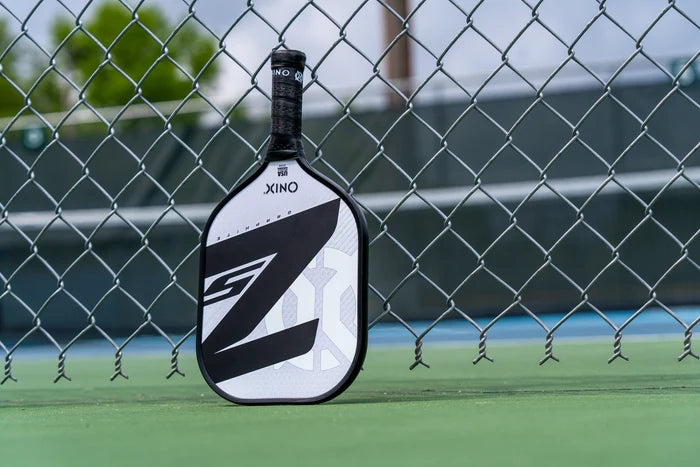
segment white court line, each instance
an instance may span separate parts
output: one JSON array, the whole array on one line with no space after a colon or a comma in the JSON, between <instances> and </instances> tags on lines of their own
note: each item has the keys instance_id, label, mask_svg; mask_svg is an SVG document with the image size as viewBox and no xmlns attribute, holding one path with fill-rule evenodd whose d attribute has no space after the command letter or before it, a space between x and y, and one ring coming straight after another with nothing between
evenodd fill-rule
<instances>
[{"instance_id":1,"label":"white court line","mask_svg":"<svg viewBox=\"0 0 700 467\"><path fill-rule=\"evenodd\" d=\"M677 170L655 170L616 175L615 180L634 192L644 192L659 190L678 174ZM606 178L602 175L554 179L547 183L567 198L585 197L596 191ZM483 189L502 203L520 202L532 191L539 181L528 181L481 185ZM439 208L451 209L462 201L472 186L424 189L418 190L421 196ZM376 213L391 211L406 195L406 191L389 191L358 195L357 199L365 207ZM8 220L23 231L41 230L57 216L53 211L16 212L8 211ZM93 229L112 212L106 209L78 209L62 211L61 217L79 229ZM166 210L161 206L118 208L118 214L139 227L148 227ZM196 225L203 225L216 205L212 203L177 205L173 208ZM400 211L427 209L426 203L414 194L403 202ZM171 210L160 220L159 225L167 226L186 225L181 216ZM476 191L463 207L488 204L494 202L481 191ZM543 185L530 199L538 201L557 198L557 194ZM624 189L611 180L598 195L609 195L622 193ZM700 166L684 169L684 174L696 184L700 184ZM112 215L106 223L106 227L123 227L127 224L117 216ZM688 188L694 186L681 177L672 184L669 189ZM67 229L69 225L59 220L54 223L53 229ZM0 218L0 233L7 228L7 223Z\"/></svg>"}]
</instances>

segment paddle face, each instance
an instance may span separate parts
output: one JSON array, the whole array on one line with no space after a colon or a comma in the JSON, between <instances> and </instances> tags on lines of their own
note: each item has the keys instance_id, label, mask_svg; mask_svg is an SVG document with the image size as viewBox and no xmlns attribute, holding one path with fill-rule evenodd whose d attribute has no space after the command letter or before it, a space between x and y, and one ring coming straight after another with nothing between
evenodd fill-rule
<instances>
[{"instance_id":1,"label":"paddle face","mask_svg":"<svg viewBox=\"0 0 700 467\"><path fill-rule=\"evenodd\" d=\"M366 235L361 214L343 192L311 170L303 159L268 162L248 181L225 199L212 214L203 234L201 261L197 345L199 367L211 387L223 397L238 403L301 403L327 400L342 391L355 377L364 357L366 345L366 275L365 271Z\"/></svg>"}]
</instances>

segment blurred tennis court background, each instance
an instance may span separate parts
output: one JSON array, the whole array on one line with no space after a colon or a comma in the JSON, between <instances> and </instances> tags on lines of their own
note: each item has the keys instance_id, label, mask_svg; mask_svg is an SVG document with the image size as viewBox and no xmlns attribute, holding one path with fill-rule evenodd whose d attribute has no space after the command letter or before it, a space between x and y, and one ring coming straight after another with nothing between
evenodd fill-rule
<instances>
[{"instance_id":1,"label":"blurred tennis court background","mask_svg":"<svg viewBox=\"0 0 700 467\"><path fill-rule=\"evenodd\" d=\"M25 406L53 427L82 425L90 401L129 412L111 434L123 433L146 405L155 419L141 434L173 421L171 411L215 413L219 407L201 384L192 360L199 234L212 206L257 166L266 147L269 128L269 55L272 48L287 47L306 51L304 142L311 163L350 192L365 210L370 232L370 345L368 366L345 400L368 404L369 419L391 420L389 446L402 446L410 437L427 440L448 460L456 458L458 430L484 441L499 415L519 426L505 430L506 439L515 440L532 418L535 430L556 437L568 419L582 421L580 437L602 422L611 424L595 436L602 453L615 451L616 430L632 430L620 441L625 447L641 439L630 421L644 413L651 429L666 430L660 446L681 446L696 403L698 381L692 333L700 319L700 154L700 4L693 1L559 1L552 0L284 2L46 0L34 2L0 2L0 354L5 359L0 390L9 431ZM294 409L264 409L271 423L286 414L301 424L308 416L322 433L326 418L349 416L342 405L309 415ZM493 397L516 415L474 413L474 404ZM595 407L618 412L615 424L606 418L582 420ZM552 397L560 407L551 426L539 407ZM16 436L26 441L41 436L29 417ZM363 419L353 416L350 440L363 442ZM452 435L427 436L443 420ZM412 422L416 432L398 436ZM462 416L478 420L466 429ZM641 399L661 404L651 410Z\"/></svg>"}]
</instances>

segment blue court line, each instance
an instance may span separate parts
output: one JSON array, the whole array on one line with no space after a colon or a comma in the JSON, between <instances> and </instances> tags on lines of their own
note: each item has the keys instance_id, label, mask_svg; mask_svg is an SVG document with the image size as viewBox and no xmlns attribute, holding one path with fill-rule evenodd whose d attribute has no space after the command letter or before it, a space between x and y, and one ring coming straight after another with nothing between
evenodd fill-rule
<instances>
[{"instance_id":1,"label":"blue court line","mask_svg":"<svg viewBox=\"0 0 700 467\"><path fill-rule=\"evenodd\" d=\"M682 339L684 335L684 327L662 309L648 309L637 316L623 331L624 339L630 339L660 336ZM547 332L534 320L526 315L514 316L505 316L498 320L487 333L488 341L503 343L528 341L543 342ZM593 341L608 338L612 341L614 330L598 315L592 312L580 312L572 315L554 334L555 339ZM465 319L452 319L439 322L422 341L427 344L457 344L472 345L479 341L479 331ZM401 323L379 323L369 330L369 348L387 346L412 346L416 339ZM149 355L169 358L171 347L162 337L144 336L133 339L124 350L125 357L136 355ZM104 340L89 340L75 343L67 352L67 357L106 357L114 355L114 348ZM27 344L19 347L12 357L18 360L44 358L56 358L58 350L50 344ZM688 326L700 316L700 307L684 307L673 309L675 314ZM606 317L617 326L621 326L635 311L605 311ZM549 329L566 315L562 314L544 314L537 316ZM182 354L194 354L195 336L190 336L179 349ZM413 321L408 324L419 334L429 327L430 321ZM491 318L478 318L475 322L483 328L490 322ZM175 343L183 336L176 336ZM116 339L118 345L124 339ZM0 350L0 358L5 355Z\"/></svg>"},{"instance_id":2,"label":"blue court line","mask_svg":"<svg viewBox=\"0 0 700 467\"><path fill-rule=\"evenodd\" d=\"M685 328L664 310L656 308L643 311L628 324L623 331L623 337L633 338L665 335L683 337ZM614 329L597 314L593 312L578 312L569 317L554 333L555 339L597 340L614 336ZM543 341L547 332L531 317L526 315L501 317L487 332L488 341ZM424 338L424 343L461 343L468 344L479 342L479 331L470 323L463 319L450 319L438 323ZM379 323L369 331L369 345L412 345L416 338L401 324L397 323ZM700 317L700 307L682 307L672 311L687 325L692 324L694 320ZM605 316L616 326L622 326L634 313L633 309L623 311L606 311ZM566 315L562 314L542 314L537 317L550 329ZM430 321L415 321L408 323L419 335L431 325ZM482 329L491 322L492 318L479 318L474 320ZM700 323L694 329L700 330Z\"/></svg>"}]
</instances>

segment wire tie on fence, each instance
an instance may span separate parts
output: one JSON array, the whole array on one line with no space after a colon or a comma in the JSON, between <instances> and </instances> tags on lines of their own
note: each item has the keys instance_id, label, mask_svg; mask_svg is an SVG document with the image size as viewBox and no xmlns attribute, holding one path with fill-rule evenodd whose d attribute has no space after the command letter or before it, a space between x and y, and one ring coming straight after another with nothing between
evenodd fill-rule
<instances>
[{"instance_id":1,"label":"wire tie on fence","mask_svg":"<svg viewBox=\"0 0 700 467\"><path fill-rule=\"evenodd\" d=\"M8 354L5 358L4 372L4 376L2 380L0 381L0 385L4 384L8 379L14 382L17 382L17 378L12 375L12 367L11 369L12 356Z\"/></svg>"},{"instance_id":2,"label":"wire tie on fence","mask_svg":"<svg viewBox=\"0 0 700 467\"><path fill-rule=\"evenodd\" d=\"M486 353L486 334L483 330L480 334L480 340L478 345L478 349L479 355L471 362L475 365L484 358L489 361L492 362L495 360Z\"/></svg>"},{"instance_id":3,"label":"wire tie on fence","mask_svg":"<svg viewBox=\"0 0 700 467\"><path fill-rule=\"evenodd\" d=\"M677 358L679 362L683 360L686 356L690 355L696 359L700 359L698 355L692 351L691 346L692 329L686 329L684 337L684 349L681 355L680 354Z\"/></svg>"},{"instance_id":4,"label":"wire tie on fence","mask_svg":"<svg viewBox=\"0 0 700 467\"><path fill-rule=\"evenodd\" d=\"M115 353L115 369L113 373L110 377L110 381L114 381L118 376L122 376L125 380L129 378L127 374L123 372L121 358L122 360L122 354L121 349Z\"/></svg>"},{"instance_id":5,"label":"wire tie on fence","mask_svg":"<svg viewBox=\"0 0 700 467\"><path fill-rule=\"evenodd\" d=\"M171 369L167 375L165 379L170 379L170 377L176 373L183 377L185 376L185 373L180 370L178 364L178 360L179 352L177 349L173 349L171 356Z\"/></svg>"},{"instance_id":6,"label":"wire tie on fence","mask_svg":"<svg viewBox=\"0 0 700 467\"><path fill-rule=\"evenodd\" d=\"M414 349L415 356L415 360L409 367L410 370L412 370L420 364L426 367L426 368L430 368L430 365L423 361L422 356L422 340L418 337L415 342L415 351Z\"/></svg>"},{"instance_id":7,"label":"wire tie on fence","mask_svg":"<svg viewBox=\"0 0 700 467\"><path fill-rule=\"evenodd\" d=\"M73 381L72 380L65 372L65 362L66 358L65 353L61 353L59 356L58 368L58 372L57 376L53 379L53 383L57 383L61 378L65 379L69 381Z\"/></svg>"},{"instance_id":8,"label":"wire tie on fence","mask_svg":"<svg viewBox=\"0 0 700 467\"><path fill-rule=\"evenodd\" d=\"M621 348L621 332L617 331L615 335L614 342L614 352L612 356L608 360L608 364L612 363L615 360L619 357L626 361L630 361L628 357L622 353Z\"/></svg>"},{"instance_id":9,"label":"wire tie on fence","mask_svg":"<svg viewBox=\"0 0 700 467\"><path fill-rule=\"evenodd\" d=\"M542 365L550 359L559 362L559 358L553 354L553 335L550 331L547 335L545 343L545 356L539 361L539 365Z\"/></svg>"}]
</instances>

